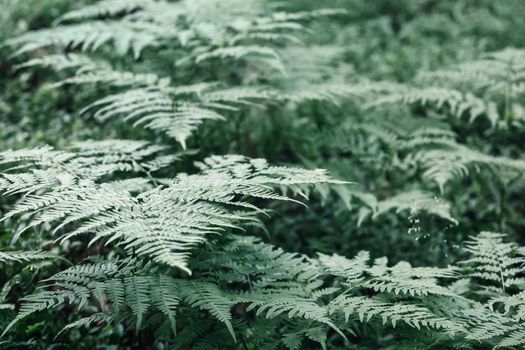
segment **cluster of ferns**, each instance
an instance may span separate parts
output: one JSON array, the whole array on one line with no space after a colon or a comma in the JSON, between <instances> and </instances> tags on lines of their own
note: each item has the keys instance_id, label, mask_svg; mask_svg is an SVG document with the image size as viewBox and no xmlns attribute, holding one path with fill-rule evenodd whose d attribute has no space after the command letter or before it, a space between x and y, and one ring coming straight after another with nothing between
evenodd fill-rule
<instances>
[{"instance_id":1,"label":"cluster of ferns","mask_svg":"<svg viewBox=\"0 0 525 350\"><path fill-rule=\"evenodd\" d=\"M269 0L60 0L64 10L45 25L2 35L1 61L10 70L10 85L27 87L4 101L0 95L0 349L426 349L520 349L525 347L525 247L520 244L525 227L523 216L525 109L525 25L520 22L521 1L407 1L394 4L381 0L279 1ZM4 0L3 9L14 16L27 3ZM51 109L44 101L46 95L59 101ZM22 116L21 99L34 113ZM48 11L43 0L35 11Z\"/></svg>"}]
</instances>

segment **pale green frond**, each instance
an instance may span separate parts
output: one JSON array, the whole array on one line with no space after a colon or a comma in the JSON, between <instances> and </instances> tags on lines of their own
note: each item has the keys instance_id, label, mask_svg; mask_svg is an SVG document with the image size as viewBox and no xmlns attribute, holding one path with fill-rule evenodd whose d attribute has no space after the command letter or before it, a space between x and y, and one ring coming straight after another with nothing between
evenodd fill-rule
<instances>
[{"instance_id":1,"label":"pale green frond","mask_svg":"<svg viewBox=\"0 0 525 350\"><path fill-rule=\"evenodd\" d=\"M455 224L458 224L457 220L452 217L450 203L438 198L431 193L415 190L416 191L403 192L387 199L378 202L373 215L374 218L380 216L389 211L393 210L397 213L408 210L412 216L422 211L449 221Z\"/></svg>"},{"instance_id":2,"label":"pale green frond","mask_svg":"<svg viewBox=\"0 0 525 350\"><path fill-rule=\"evenodd\" d=\"M57 338L62 332L69 330L73 328L86 327L90 328L93 327L93 324L97 324L97 325L102 323L107 324L111 323L113 320L113 316L103 313L97 313L87 317L82 318L67 325L57 334Z\"/></svg>"},{"instance_id":3,"label":"pale green frond","mask_svg":"<svg viewBox=\"0 0 525 350\"><path fill-rule=\"evenodd\" d=\"M11 46L19 47L14 55L19 55L43 48L54 46L61 46L75 48L79 48L83 51L95 51L101 46L109 42L113 42L116 50L120 55L126 55L130 50L137 59L142 51L145 47L151 47L158 46L163 39L174 33L153 23L141 22L123 20L121 21L92 21L86 23L63 25L50 29L42 29L25 33L18 37L8 40L7 44Z\"/></svg>"},{"instance_id":4,"label":"pale green frond","mask_svg":"<svg viewBox=\"0 0 525 350\"><path fill-rule=\"evenodd\" d=\"M345 278L350 284L357 284L363 280L363 275L367 270L369 266L370 256L369 252L363 251L357 254L354 258L350 259L334 254L330 256L319 253L319 260L328 273Z\"/></svg>"},{"instance_id":5,"label":"pale green frond","mask_svg":"<svg viewBox=\"0 0 525 350\"><path fill-rule=\"evenodd\" d=\"M342 295L331 301L328 307L331 313L338 311L343 313L347 322L352 315L358 316L360 322L369 321L374 318L380 318L383 324L390 323L392 327L396 327L397 323L402 322L414 328L419 329L423 327L429 328L440 329L450 332L460 332L464 330L464 326L457 322L434 314L427 309L423 307L411 304L399 303L389 303L366 297L349 297Z\"/></svg>"},{"instance_id":6,"label":"pale green frond","mask_svg":"<svg viewBox=\"0 0 525 350\"><path fill-rule=\"evenodd\" d=\"M470 276L482 279L497 284L504 290L518 281L517 278L525 273L525 256L514 242L508 243L503 242L504 235L499 233L489 232L481 232L479 235L471 237L471 240L467 242L465 250L471 254L470 258L461 262L471 268Z\"/></svg>"},{"instance_id":7,"label":"pale green frond","mask_svg":"<svg viewBox=\"0 0 525 350\"><path fill-rule=\"evenodd\" d=\"M155 1L149 0L102 0L92 5L84 6L78 9L70 11L63 15L57 20L61 22L68 21L84 20L90 18L95 18L105 16L115 16L124 13L128 13L140 8L150 6L155 4Z\"/></svg>"},{"instance_id":8,"label":"pale green frond","mask_svg":"<svg viewBox=\"0 0 525 350\"><path fill-rule=\"evenodd\" d=\"M24 263L28 262L41 260L54 259L58 258L58 256L52 252L40 251L0 251L0 263Z\"/></svg>"},{"instance_id":9,"label":"pale green frond","mask_svg":"<svg viewBox=\"0 0 525 350\"><path fill-rule=\"evenodd\" d=\"M231 298L220 291L217 286L211 283L201 282L197 282L181 280L177 282L180 288L180 295L184 300L187 303L193 307L196 307L207 311L221 322L225 324L233 339L235 340L236 338L231 321L232 318L230 310L234 304L234 302Z\"/></svg>"}]
</instances>

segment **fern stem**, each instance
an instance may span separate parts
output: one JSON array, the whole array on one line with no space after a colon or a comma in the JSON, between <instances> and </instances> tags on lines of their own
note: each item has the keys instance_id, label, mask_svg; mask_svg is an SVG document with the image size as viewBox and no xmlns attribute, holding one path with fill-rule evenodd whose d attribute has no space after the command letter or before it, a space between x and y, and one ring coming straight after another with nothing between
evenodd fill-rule
<instances>
[{"instance_id":1,"label":"fern stem","mask_svg":"<svg viewBox=\"0 0 525 350\"><path fill-rule=\"evenodd\" d=\"M152 182L155 186L159 186L159 184L157 180L152 176L151 176L150 172L145 169L139 162L133 161L133 164L139 168Z\"/></svg>"},{"instance_id":2,"label":"fern stem","mask_svg":"<svg viewBox=\"0 0 525 350\"><path fill-rule=\"evenodd\" d=\"M502 287L502 292L504 295L505 291L505 284L503 272L502 266L502 262L500 260L499 267L500 276Z\"/></svg>"},{"instance_id":3,"label":"fern stem","mask_svg":"<svg viewBox=\"0 0 525 350\"><path fill-rule=\"evenodd\" d=\"M240 339L244 349L247 350L248 350L247 344L246 343L242 334L239 334Z\"/></svg>"},{"instance_id":4,"label":"fern stem","mask_svg":"<svg viewBox=\"0 0 525 350\"><path fill-rule=\"evenodd\" d=\"M507 82L505 92L505 119L509 124L512 120L512 113L511 109L512 99L512 64L509 63L507 73Z\"/></svg>"}]
</instances>

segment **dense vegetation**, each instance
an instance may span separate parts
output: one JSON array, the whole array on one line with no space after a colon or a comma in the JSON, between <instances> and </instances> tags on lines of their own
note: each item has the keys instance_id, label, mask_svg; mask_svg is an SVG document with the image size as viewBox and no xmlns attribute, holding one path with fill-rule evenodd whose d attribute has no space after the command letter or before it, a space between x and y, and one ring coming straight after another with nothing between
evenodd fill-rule
<instances>
[{"instance_id":1,"label":"dense vegetation","mask_svg":"<svg viewBox=\"0 0 525 350\"><path fill-rule=\"evenodd\" d=\"M523 200L525 163L525 2L521 0L286 0L0 0L0 288L0 349L519 349L525 347L525 204Z\"/></svg>"}]
</instances>

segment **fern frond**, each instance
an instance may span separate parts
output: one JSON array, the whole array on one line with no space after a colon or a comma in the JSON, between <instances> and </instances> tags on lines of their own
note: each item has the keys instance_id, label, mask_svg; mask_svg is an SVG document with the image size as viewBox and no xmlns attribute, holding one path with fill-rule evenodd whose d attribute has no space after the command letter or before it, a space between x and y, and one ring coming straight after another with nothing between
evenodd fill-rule
<instances>
[{"instance_id":1,"label":"fern frond","mask_svg":"<svg viewBox=\"0 0 525 350\"><path fill-rule=\"evenodd\" d=\"M467 244L465 250L473 256L470 259L460 262L472 268L471 276L497 284L504 290L508 287L516 283L525 270L525 254L519 250L515 243L503 243L504 234L489 232L482 232L477 236L471 237L471 239Z\"/></svg>"},{"instance_id":2,"label":"fern frond","mask_svg":"<svg viewBox=\"0 0 525 350\"><path fill-rule=\"evenodd\" d=\"M156 308L168 318L173 334L176 335L176 311L179 305L181 296L179 296L179 289L176 283L169 276L159 275L152 288L152 300Z\"/></svg>"},{"instance_id":3,"label":"fern frond","mask_svg":"<svg viewBox=\"0 0 525 350\"><path fill-rule=\"evenodd\" d=\"M498 343L498 348L500 347L504 348L513 347L519 347L524 345L525 343L525 330L521 329L517 329L512 331L511 332L511 333L505 335L502 340Z\"/></svg>"},{"instance_id":4,"label":"fern frond","mask_svg":"<svg viewBox=\"0 0 525 350\"><path fill-rule=\"evenodd\" d=\"M197 103L187 102L176 103L170 95L158 90L144 89L135 89L122 93L108 96L88 106L85 111L94 108L98 108L94 115L98 120L106 120L114 117L118 115L126 115L124 120L129 121L134 121L134 126L140 125L153 130L160 130L166 132L169 136L173 137L185 148L186 140L198 126L205 120L224 120L222 115Z\"/></svg>"},{"instance_id":5,"label":"fern frond","mask_svg":"<svg viewBox=\"0 0 525 350\"><path fill-rule=\"evenodd\" d=\"M349 284L357 284L363 280L363 274L367 271L370 258L369 252L363 251L357 254L353 259L348 259L344 257L334 254L330 256L319 253L319 261L326 270L329 273L335 276L344 277Z\"/></svg>"},{"instance_id":6,"label":"fern frond","mask_svg":"<svg viewBox=\"0 0 525 350\"><path fill-rule=\"evenodd\" d=\"M53 231L58 233L62 229L80 224L77 228L63 233L62 241L84 233L96 233L91 243L101 239L106 240L106 244L116 243L123 246L129 253L151 257L154 261L178 267L189 273L187 262L192 247L205 241L207 234L220 232L225 229L237 227L237 222L245 220L243 216L231 214L228 207L236 207L251 211L260 209L244 200L240 196L277 200L293 200L278 193L273 188L280 186L312 185L318 183L341 183L332 179L323 170L307 170L294 168L270 166L263 159L249 159L241 156L211 157L196 165L201 169L201 174L191 175L181 174L167 184L134 196L128 191L119 191L114 187L97 183L91 180L118 170L131 171L147 168L147 172L156 169L147 165L138 166L139 162L162 149L139 142L113 141L108 143L90 142L77 144L79 151L78 158L68 154L60 169L66 170L75 179L57 187L55 182L45 181L47 193L27 196L6 215L4 219L26 212L37 214L24 230L44 223L61 222ZM15 183L19 192L33 190L34 184L30 185ZM28 155L22 152L23 158L18 155L9 159L14 161L32 156L34 151L30 150ZM37 159L42 163L46 154L39 151ZM51 175L62 174L52 168Z\"/></svg>"},{"instance_id":7,"label":"fern frond","mask_svg":"<svg viewBox=\"0 0 525 350\"><path fill-rule=\"evenodd\" d=\"M431 81L449 85L453 84L457 86L471 86L477 89L484 89L491 93L504 93L510 84L516 85L523 80L523 75L525 72L525 65L523 64L525 57L525 51L521 49L511 48L507 48L500 51L485 53L481 59L462 63L443 69L422 74L419 76L419 80L423 82Z\"/></svg>"},{"instance_id":8,"label":"fern frond","mask_svg":"<svg viewBox=\"0 0 525 350\"><path fill-rule=\"evenodd\" d=\"M8 181L1 190L11 193L21 192L23 188L27 193L32 185L36 186L38 182L52 184L56 182L66 187L74 181L67 177L72 177L77 181L81 178L93 180L120 171L138 172L143 171L153 172L173 162L178 156L161 156L160 154L166 147L154 145L142 141L124 140L111 140L107 141L87 141L73 143L68 151L56 150L50 147L44 147L32 149L25 149L14 151L5 151L0 153L0 164L8 164L13 167L11 171L5 172L1 176ZM28 167L37 167L31 173L11 174L15 170L19 172Z\"/></svg>"},{"instance_id":9,"label":"fern frond","mask_svg":"<svg viewBox=\"0 0 525 350\"><path fill-rule=\"evenodd\" d=\"M86 327L92 328L93 324L98 324L102 323L107 324L111 323L113 320L113 316L103 313L97 313L90 316L82 318L67 325L56 335L58 337L60 334L73 328Z\"/></svg>"},{"instance_id":10,"label":"fern frond","mask_svg":"<svg viewBox=\"0 0 525 350\"><path fill-rule=\"evenodd\" d=\"M520 324L516 323L510 318L506 317L498 312L494 312L484 305L480 303L469 301L468 304L459 304L462 306L459 317L464 320L464 322L468 324L468 331L466 334L466 338L478 342L487 342L491 343L495 346L505 338L505 336L511 334L521 328Z\"/></svg>"},{"instance_id":11,"label":"fern frond","mask_svg":"<svg viewBox=\"0 0 525 350\"><path fill-rule=\"evenodd\" d=\"M96 63L83 55L72 55L65 56L54 55L30 60L22 66L30 66L39 65L50 66L58 70L72 68L78 68L75 75L53 85L57 86L67 84L86 84L101 83L117 87L127 87L126 91L109 95L92 103L81 110L81 114L92 111L97 120L105 121L119 116L123 116L124 121L133 121L135 126L142 126L149 129L163 131L174 138L185 148L186 140L201 123L206 120L223 120L222 110L234 110L241 105L251 105L252 101L265 100L273 96L267 89L257 88L219 88L217 83L201 83L184 86L170 86L170 78L161 78L154 74L148 73L136 73L114 70L104 65Z\"/></svg>"},{"instance_id":12,"label":"fern frond","mask_svg":"<svg viewBox=\"0 0 525 350\"><path fill-rule=\"evenodd\" d=\"M96 70L104 69L109 69L109 64L98 61L95 61L89 56L81 54L69 53L68 55L60 54L48 55L31 59L17 66L19 69L33 67L49 67L56 71L60 71L72 69L77 69L75 73L79 74Z\"/></svg>"},{"instance_id":13,"label":"fern frond","mask_svg":"<svg viewBox=\"0 0 525 350\"><path fill-rule=\"evenodd\" d=\"M284 345L290 350L299 350L304 339L304 335L296 332L294 331L295 332L288 333L284 335L282 340Z\"/></svg>"},{"instance_id":14,"label":"fern frond","mask_svg":"<svg viewBox=\"0 0 525 350\"><path fill-rule=\"evenodd\" d=\"M55 259L59 257L55 254L50 252L44 251L0 251L0 263L10 263L14 262L16 263L36 261L40 260Z\"/></svg>"},{"instance_id":15,"label":"fern frond","mask_svg":"<svg viewBox=\"0 0 525 350\"><path fill-rule=\"evenodd\" d=\"M457 220L451 216L450 209L450 203L441 200L431 193L415 190L416 191L403 192L387 199L378 202L377 206L373 212L373 218L375 218L394 209L397 214L408 209L412 215L413 215L421 211L425 212L456 224L458 224Z\"/></svg>"},{"instance_id":16,"label":"fern frond","mask_svg":"<svg viewBox=\"0 0 525 350\"><path fill-rule=\"evenodd\" d=\"M442 193L446 184L454 178L467 176L472 170L479 172L481 167L486 168L500 169L519 176L525 168L525 162L520 159L513 159L501 156L494 156L486 154L449 140L442 140L432 139L427 141L423 140L420 146L427 144L439 144L438 147L431 149L422 149L415 152L407 158L406 163L413 162L421 164L426 169L423 176L436 182ZM504 176L505 172L501 171L500 174Z\"/></svg>"},{"instance_id":17,"label":"fern frond","mask_svg":"<svg viewBox=\"0 0 525 350\"><path fill-rule=\"evenodd\" d=\"M43 29L26 33L16 38L11 39L6 42L7 45L19 47L14 55L19 55L47 47L64 47L79 48L83 51L95 51L101 46L109 42L113 42L116 50L120 55L125 55L131 50L134 57L138 58L141 52L145 47L152 46L158 46L164 38L173 35L173 31L162 28L153 23L128 21L127 19L120 21L91 21L87 23L64 25L51 29Z\"/></svg>"},{"instance_id":18,"label":"fern frond","mask_svg":"<svg viewBox=\"0 0 525 350\"><path fill-rule=\"evenodd\" d=\"M447 111L457 118L461 118L465 115L469 115L469 122L473 122L478 116L485 115L494 126L500 118L496 106L494 102L487 102L471 93L463 93L460 91L449 88L433 87L427 87L423 88L410 88L400 92L396 91L384 97L377 98L371 103L367 107L379 107L384 105L388 106L398 104L409 104L407 105L418 104L424 106L428 104L435 105L437 109L441 109L446 108Z\"/></svg>"},{"instance_id":19,"label":"fern frond","mask_svg":"<svg viewBox=\"0 0 525 350\"><path fill-rule=\"evenodd\" d=\"M337 311L344 313L347 323L351 315L358 315L360 322L369 321L375 317L381 318L384 325L388 322L395 328L398 322L402 322L412 327L419 329L423 327L438 329L442 329L451 332L459 332L464 331L464 326L455 321L449 320L443 317L437 316L424 307L411 304L399 303L389 303L366 297L350 297L342 295L331 301L328 306L331 314Z\"/></svg>"},{"instance_id":20,"label":"fern frond","mask_svg":"<svg viewBox=\"0 0 525 350\"><path fill-rule=\"evenodd\" d=\"M135 10L149 6L154 5L156 1L148 0L102 0L92 5L84 6L76 10L71 11L61 16L58 20L59 22L83 20L90 18L111 17L125 13L129 13Z\"/></svg>"},{"instance_id":21,"label":"fern frond","mask_svg":"<svg viewBox=\"0 0 525 350\"><path fill-rule=\"evenodd\" d=\"M220 291L217 286L211 283L187 281L179 281L180 290L180 294L184 301L193 307L197 307L207 311L221 322L225 324L233 339L236 340L236 338L231 321L232 318L230 309L235 303L231 298Z\"/></svg>"},{"instance_id":22,"label":"fern frond","mask_svg":"<svg viewBox=\"0 0 525 350\"><path fill-rule=\"evenodd\" d=\"M137 333L141 328L141 326L144 316L149 309L151 300L149 294L151 293L150 286L150 280L146 277L136 276L125 277L124 282L126 290L126 302L131 309L137 320Z\"/></svg>"},{"instance_id":23,"label":"fern frond","mask_svg":"<svg viewBox=\"0 0 525 350\"><path fill-rule=\"evenodd\" d=\"M15 319L12 320L5 328L0 336L2 337L17 323L21 320L36 312L62 305L67 301L73 301L79 296L73 292L67 291L43 291L36 294L30 295L22 299L23 303ZM81 298L87 298L87 294L82 294Z\"/></svg>"},{"instance_id":24,"label":"fern frond","mask_svg":"<svg viewBox=\"0 0 525 350\"><path fill-rule=\"evenodd\" d=\"M342 332L333 322L328 316L328 308L319 305L312 300L296 296L292 296L287 293L270 293L267 295L259 295L255 294L249 295L250 305L247 309L247 311L257 309L256 314L260 315L264 314L267 318L272 318L282 314L286 313L289 318L293 318L297 317L321 323L331 328L341 335L344 338L346 338Z\"/></svg>"},{"instance_id":25,"label":"fern frond","mask_svg":"<svg viewBox=\"0 0 525 350\"><path fill-rule=\"evenodd\" d=\"M518 322L525 320L525 292L521 292L514 295L506 295L490 299L488 303L489 307L493 310L499 310L502 308L505 316L511 317Z\"/></svg>"}]
</instances>

